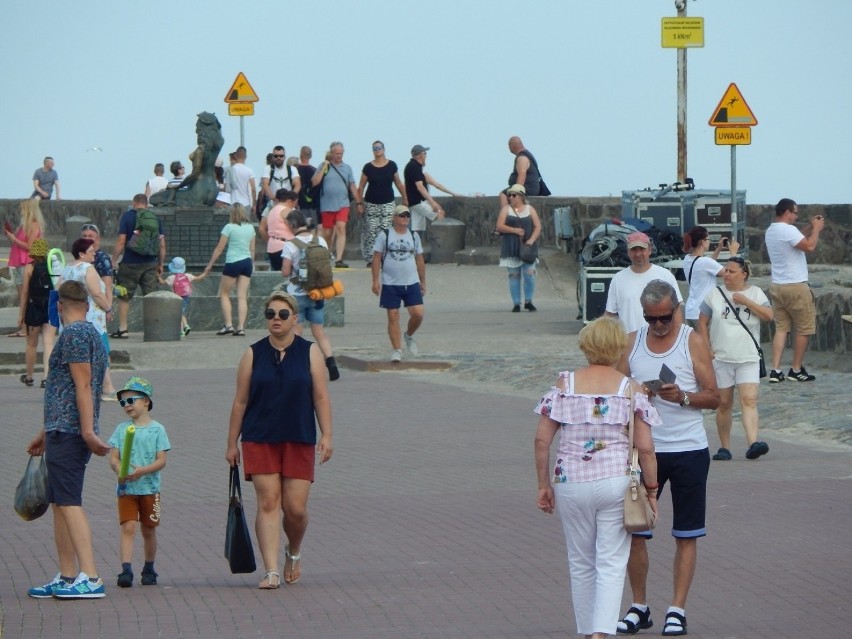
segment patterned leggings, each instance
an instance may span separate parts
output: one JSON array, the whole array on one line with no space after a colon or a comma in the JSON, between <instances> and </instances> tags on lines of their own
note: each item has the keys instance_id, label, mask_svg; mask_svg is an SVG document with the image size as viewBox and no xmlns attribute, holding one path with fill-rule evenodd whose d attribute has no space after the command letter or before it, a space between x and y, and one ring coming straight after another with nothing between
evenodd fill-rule
<instances>
[{"instance_id":1,"label":"patterned leggings","mask_svg":"<svg viewBox=\"0 0 852 639\"><path fill-rule=\"evenodd\" d=\"M365 212L361 232L361 244L362 256L367 263L372 262L374 242L381 231L391 227L392 223L393 211L395 206L394 202L383 204L376 204L365 202Z\"/></svg>"}]
</instances>

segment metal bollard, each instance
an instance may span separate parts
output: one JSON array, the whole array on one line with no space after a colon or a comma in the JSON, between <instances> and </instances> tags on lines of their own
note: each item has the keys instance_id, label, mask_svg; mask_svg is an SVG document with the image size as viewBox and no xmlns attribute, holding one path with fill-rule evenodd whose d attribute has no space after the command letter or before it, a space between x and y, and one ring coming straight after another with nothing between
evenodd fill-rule
<instances>
[{"instance_id":1,"label":"metal bollard","mask_svg":"<svg viewBox=\"0 0 852 639\"><path fill-rule=\"evenodd\" d=\"M166 341L179 341L181 337L181 317L182 299L177 295L169 291L154 291L142 298L143 308L143 341L147 342Z\"/></svg>"}]
</instances>

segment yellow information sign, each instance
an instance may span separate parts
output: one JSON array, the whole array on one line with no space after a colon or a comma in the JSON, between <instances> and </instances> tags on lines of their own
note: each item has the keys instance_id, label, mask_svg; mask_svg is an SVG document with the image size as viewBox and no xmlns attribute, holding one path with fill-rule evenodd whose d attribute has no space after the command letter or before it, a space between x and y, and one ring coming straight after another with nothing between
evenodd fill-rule
<instances>
[{"instance_id":1,"label":"yellow information sign","mask_svg":"<svg viewBox=\"0 0 852 639\"><path fill-rule=\"evenodd\" d=\"M226 94L224 101L229 104L258 102L259 98L243 73L239 72L231 87Z\"/></svg>"},{"instance_id":2,"label":"yellow information sign","mask_svg":"<svg viewBox=\"0 0 852 639\"><path fill-rule=\"evenodd\" d=\"M230 103L228 106L228 114L231 116L254 116L254 103Z\"/></svg>"},{"instance_id":3,"label":"yellow information sign","mask_svg":"<svg viewBox=\"0 0 852 639\"><path fill-rule=\"evenodd\" d=\"M715 130L715 141L716 145L751 145L751 127L717 127Z\"/></svg>"},{"instance_id":4,"label":"yellow information sign","mask_svg":"<svg viewBox=\"0 0 852 639\"><path fill-rule=\"evenodd\" d=\"M731 83L716 108L708 123L710 126L719 127L748 127L757 125L758 121L749 107L735 83Z\"/></svg>"},{"instance_id":5,"label":"yellow information sign","mask_svg":"<svg viewBox=\"0 0 852 639\"><path fill-rule=\"evenodd\" d=\"M661 21L661 47L666 48L697 48L704 47L704 20L700 17L663 17Z\"/></svg>"}]
</instances>

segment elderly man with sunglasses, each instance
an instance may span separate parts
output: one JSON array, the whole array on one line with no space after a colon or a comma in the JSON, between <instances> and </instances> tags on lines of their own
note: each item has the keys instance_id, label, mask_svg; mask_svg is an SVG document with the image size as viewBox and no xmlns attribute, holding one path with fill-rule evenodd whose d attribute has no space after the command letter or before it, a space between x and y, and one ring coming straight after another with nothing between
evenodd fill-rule
<instances>
[{"instance_id":1,"label":"elderly man with sunglasses","mask_svg":"<svg viewBox=\"0 0 852 639\"><path fill-rule=\"evenodd\" d=\"M683 301L674 275L668 270L649 261L652 252L650 238L645 233L635 232L627 236L627 247L631 265L616 274L610 283L605 311L606 315L619 318L628 333L635 331L645 325L640 302L640 294L646 285L653 280L662 280L671 284L675 290L679 304Z\"/></svg>"},{"instance_id":2,"label":"elderly man with sunglasses","mask_svg":"<svg viewBox=\"0 0 852 639\"><path fill-rule=\"evenodd\" d=\"M651 396L651 402L662 417L662 425L655 427L652 433L656 452L658 486L646 488L657 489L659 497L665 484L670 482L673 510L671 533L676 539L673 599L666 613L662 634L668 636L686 634L686 600L697 563L697 539L705 535L706 485L710 462L709 446L703 422L702 409L716 409L720 401L708 341L683 323L682 308L676 287L666 281L653 280L644 287L639 298L645 325L630 334L626 353L618 366L621 372L643 383ZM653 626L646 590L649 563L646 541L653 535L649 532L633 534L627 570L634 602L618 625L618 632L631 634Z\"/></svg>"}]
</instances>

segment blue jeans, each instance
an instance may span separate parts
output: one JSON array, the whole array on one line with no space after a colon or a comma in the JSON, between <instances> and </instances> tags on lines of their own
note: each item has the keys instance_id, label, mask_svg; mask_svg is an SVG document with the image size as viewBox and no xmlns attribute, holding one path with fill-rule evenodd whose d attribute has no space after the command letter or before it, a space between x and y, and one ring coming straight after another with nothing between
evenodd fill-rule
<instances>
[{"instance_id":1,"label":"blue jeans","mask_svg":"<svg viewBox=\"0 0 852 639\"><path fill-rule=\"evenodd\" d=\"M524 302L532 302L535 289L536 268L534 264L522 264L521 266L515 267L508 267L509 289L510 295L514 304L521 305L521 278L523 278Z\"/></svg>"}]
</instances>

